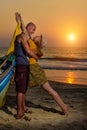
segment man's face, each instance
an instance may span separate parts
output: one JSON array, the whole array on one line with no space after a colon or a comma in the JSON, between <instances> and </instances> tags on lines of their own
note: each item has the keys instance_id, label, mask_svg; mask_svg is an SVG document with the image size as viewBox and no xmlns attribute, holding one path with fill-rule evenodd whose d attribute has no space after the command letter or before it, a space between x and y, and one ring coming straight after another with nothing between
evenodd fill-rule
<instances>
[{"instance_id":1,"label":"man's face","mask_svg":"<svg viewBox=\"0 0 87 130\"><path fill-rule=\"evenodd\" d=\"M36 29L36 27L34 26L28 26L27 30L29 35L35 34L34 33Z\"/></svg>"}]
</instances>

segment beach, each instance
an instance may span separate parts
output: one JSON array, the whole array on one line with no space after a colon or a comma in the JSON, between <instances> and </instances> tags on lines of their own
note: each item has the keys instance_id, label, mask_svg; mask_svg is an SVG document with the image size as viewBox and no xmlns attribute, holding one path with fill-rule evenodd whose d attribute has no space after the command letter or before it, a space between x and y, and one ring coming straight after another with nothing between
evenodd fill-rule
<instances>
[{"instance_id":1,"label":"beach","mask_svg":"<svg viewBox=\"0 0 87 130\"><path fill-rule=\"evenodd\" d=\"M59 107L49 94L48 94L38 86L39 87L36 87L28 89L26 97L27 102L27 106L30 111L29 113L25 113L24 118L20 119L15 119L14 114L16 114L16 100L15 85L13 84L11 84L8 91L5 105L0 109L0 130L25 130L23 129L30 130L87 130L87 86L85 85L79 85L71 84L61 83L54 81L49 81L52 86L59 94L62 98L64 102L68 105L68 115L62 115L60 107Z\"/></svg>"},{"instance_id":2,"label":"beach","mask_svg":"<svg viewBox=\"0 0 87 130\"><path fill-rule=\"evenodd\" d=\"M68 51L60 49L53 50L47 49L44 58L38 62L44 68L46 76L49 81L49 82L53 88L57 91L63 100L68 106L68 115L63 115L60 108L52 98L51 96L38 86L37 87L29 88L28 89L26 96L26 100L27 108L28 108L30 112L29 113L25 113L22 119L17 120L14 116L16 113L16 98L15 85L13 81L10 85L7 93L6 102L4 106L0 109L0 130L51 130L87 130L87 57L87 51L84 55L84 50L80 50L76 51L77 53L72 52L73 55L75 55L74 58L74 62L72 59L72 54L70 60L70 55L68 58ZM0 51L0 55L5 54L6 50L4 47L3 52L1 48ZM53 55L53 59L49 59L49 55L51 58ZM69 59L63 57L65 56Z\"/></svg>"}]
</instances>

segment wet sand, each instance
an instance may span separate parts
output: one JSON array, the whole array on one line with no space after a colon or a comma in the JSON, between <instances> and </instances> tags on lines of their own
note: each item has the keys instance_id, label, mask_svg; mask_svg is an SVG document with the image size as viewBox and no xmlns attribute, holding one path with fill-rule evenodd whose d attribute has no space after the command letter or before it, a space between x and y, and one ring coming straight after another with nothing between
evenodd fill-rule
<instances>
[{"instance_id":1,"label":"wet sand","mask_svg":"<svg viewBox=\"0 0 87 130\"><path fill-rule=\"evenodd\" d=\"M35 87L30 89L28 89L26 97L27 102L27 106L30 111L33 111L30 113L26 113L24 117L28 117L17 120L15 119L14 114L16 114L16 96L15 89L14 85L11 85L8 91L7 96L6 102L3 108L0 109L0 130L25 130L23 129L30 130L87 130L87 86L83 85L73 85L62 83L61 83L54 81L49 81L52 86L59 94L62 98L65 103L68 104L69 108L69 112L68 116L64 115L61 114L61 110L60 108L52 98L52 97L39 87ZM29 120L26 119L28 118Z\"/></svg>"}]
</instances>

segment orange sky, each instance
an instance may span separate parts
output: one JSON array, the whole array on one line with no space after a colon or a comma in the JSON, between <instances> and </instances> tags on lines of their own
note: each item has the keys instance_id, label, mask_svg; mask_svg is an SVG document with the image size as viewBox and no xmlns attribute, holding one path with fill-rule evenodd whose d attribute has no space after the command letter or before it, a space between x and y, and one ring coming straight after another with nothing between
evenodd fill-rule
<instances>
[{"instance_id":1,"label":"orange sky","mask_svg":"<svg viewBox=\"0 0 87 130\"><path fill-rule=\"evenodd\" d=\"M14 14L18 10L21 14L24 20L25 24L30 21L32 21L37 25L37 29L36 34L40 34L42 33L46 38L48 42L48 46L72 46L85 46L87 47L87 5L87 0L60 0L62 1L56 0L24 0L26 1L22 0L1 0L0 3L0 46L9 46L10 41L16 25ZM74 34L76 39L74 41L70 41L68 38L68 37L70 34Z\"/></svg>"}]
</instances>

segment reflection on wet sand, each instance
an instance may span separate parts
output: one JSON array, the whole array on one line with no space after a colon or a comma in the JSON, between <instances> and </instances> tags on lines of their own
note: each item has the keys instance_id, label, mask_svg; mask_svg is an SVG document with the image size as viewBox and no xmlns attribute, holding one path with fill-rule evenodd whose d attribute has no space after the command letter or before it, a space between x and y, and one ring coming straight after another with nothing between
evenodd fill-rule
<instances>
[{"instance_id":1,"label":"reflection on wet sand","mask_svg":"<svg viewBox=\"0 0 87 130\"><path fill-rule=\"evenodd\" d=\"M67 83L72 84L82 84L87 85L87 71L83 72L85 71L72 71L68 70L70 71L64 70L47 70L46 68L45 72L48 80L50 80L54 81Z\"/></svg>"},{"instance_id":2,"label":"reflection on wet sand","mask_svg":"<svg viewBox=\"0 0 87 130\"><path fill-rule=\"evenodd\" d=\"M66 81L67 83L72 84L74 83L74 77L75 77L73 72L67 72L67 76Z\"/></svg>"}]
</instances>

